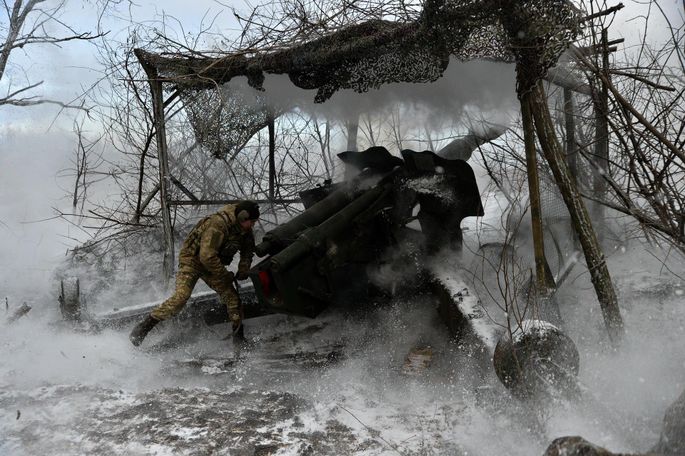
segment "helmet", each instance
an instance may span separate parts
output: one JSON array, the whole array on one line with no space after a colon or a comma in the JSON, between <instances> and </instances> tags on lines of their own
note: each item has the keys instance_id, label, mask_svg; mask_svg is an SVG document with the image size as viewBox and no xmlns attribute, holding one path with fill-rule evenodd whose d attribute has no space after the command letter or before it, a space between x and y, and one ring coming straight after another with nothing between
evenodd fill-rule
<instances>
[{"instance_id":1,"label":"helmet","mask_svg":"<svg viewBox=\"0 0 685 456\"><path fill-rule=\"evenodd\" d=\"M242 201L236 205L234 213L238 221L241 222L248 220L256 220L260 217L260 213L258 204L253 201L245 200L247 201Z\"/></svg>"}]
</instances>

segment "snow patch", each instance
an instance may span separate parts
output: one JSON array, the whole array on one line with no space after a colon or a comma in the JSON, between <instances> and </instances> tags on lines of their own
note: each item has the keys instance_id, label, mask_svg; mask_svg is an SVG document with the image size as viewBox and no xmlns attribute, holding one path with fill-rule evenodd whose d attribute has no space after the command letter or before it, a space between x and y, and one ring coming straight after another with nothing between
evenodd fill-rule
<instances>
[{"instance_id":1,"label":"snow patch","mask_svg":"<svg viewBox=\"0 0 685 456\"><path fill-rule=\"evenodd\" d=\"M491 353L493 353L501 331L484 309L478 297L472 291L459 271L463 268L461 264L461 257L452 253L443 253L428 263L427 267L431 273L448 291L461 312L467 319L477 337L481 340Z\"/></svg>"},{"instance_id":2,"label":"snow patch","mask_svg":"<svg viewBox=\"0 0 685 456\"><path fill-rule=\"evenodd\" d=\"M546 321L537 319L526 319L521 322L521 325L516 328L512 334L512 343L517 344L524 336L528 334L534 333L538 336L543 337L554 332L558 332L560 330L556 326Z\"/></svg>"},{"instance_id":3,"label":"snow patch","mask_svg":"<svg viewBox=\"0 0 685 456\"><path fill-rule=\"evenodd\" d=\"M426 194L438 196L444 201L448 203L452 203L455 202L455 198L454 191L447 187L449 185L446 181L446 177L441 174L436 174L406 180L405 184L407 188L415 191L420 194Z\"/></svg>"}]
</instances>

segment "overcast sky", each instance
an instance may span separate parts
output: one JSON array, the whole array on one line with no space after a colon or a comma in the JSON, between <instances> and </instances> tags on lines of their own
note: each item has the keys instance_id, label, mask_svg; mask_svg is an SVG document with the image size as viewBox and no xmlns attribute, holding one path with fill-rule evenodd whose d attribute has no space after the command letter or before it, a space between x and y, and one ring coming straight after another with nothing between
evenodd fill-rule
<instances>
[{"instance_id":1,"label":"overcast sky","mask_svg":"<svg viewBox=\"0 0 685 456\"><path fill-rule=\"evenodd\" d=\"M7 106L0 108L0 296L26 293L35 282L46 283L55 264L76 241L85 239L83 233L64 221L52 219L55 207L68 210L70 206L67 196L72 179L57 178L59 172L69 167L75 148L75 137L71 130L75 112L60 112L60 108L50 105L18 107ZM25 81L25 72L33 82L45 81L37 93L45 98L66 101L74 99L86 88L99 79L101 70L98 65L94 47L86 43L70 42L59 46L36 46L13 52L8 69L7 76L0 85L0 92L5 93L10 82L19 88ZM213 0L165 0L164 2L138 1L129 6L128 1L102 18L103 29L109 31L108 40L124 40L129 31L130 17L136 22L151 25L160 24L163 15L172 16L179 19L184 31L194 33L200 29L200 24L216 16L215 31L236 29L236 22L230 11ZM97 11L92 2L69 0L61 19L81 31L95 31L97 20ZM180 24L169 19L169 26L177 33L182 33Z\"/></svg>"}]
</instances>

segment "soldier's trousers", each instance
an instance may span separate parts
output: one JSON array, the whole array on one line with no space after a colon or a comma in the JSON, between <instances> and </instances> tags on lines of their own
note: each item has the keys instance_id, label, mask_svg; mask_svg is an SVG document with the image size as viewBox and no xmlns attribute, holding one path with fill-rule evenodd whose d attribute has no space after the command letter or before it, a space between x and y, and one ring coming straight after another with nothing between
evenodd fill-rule
<instances>
[{"instance_id":1,"label":"soldier's trousers","mask_svg":"<svg viewBox=\"0 0 685 456\"><path fill-rule=\"evenodd\" d=\"M151 312L151 316L158 320L165 320L177 314L184 307L191 295L193 289L199 279L201 279L211 288L218 293L221 301L227 307L229 318L233 321L240 319L242 314L239 296L232 282L215 276L210 274L201 268L191 264L185 264L181 263L177 272L175 290L174 294Z\"/></svg>"}]
</instances>

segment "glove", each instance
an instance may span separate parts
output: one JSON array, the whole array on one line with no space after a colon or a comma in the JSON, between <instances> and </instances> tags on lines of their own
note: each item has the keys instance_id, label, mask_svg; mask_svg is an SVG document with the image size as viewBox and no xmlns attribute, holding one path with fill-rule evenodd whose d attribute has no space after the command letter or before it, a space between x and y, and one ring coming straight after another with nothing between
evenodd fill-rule
<instances>
[{"instance_id":1,"label":"glove","mask_svg":"<svg viewBox=\"0 0 685 456\"><path fill-rule=\"evenodd\" d=\"M236 276L235 276L237 280L241 280L239 281L246 280L248 277L248 273L249 272L245 271L238 270Z\"/></svg>"}]
</instances>

